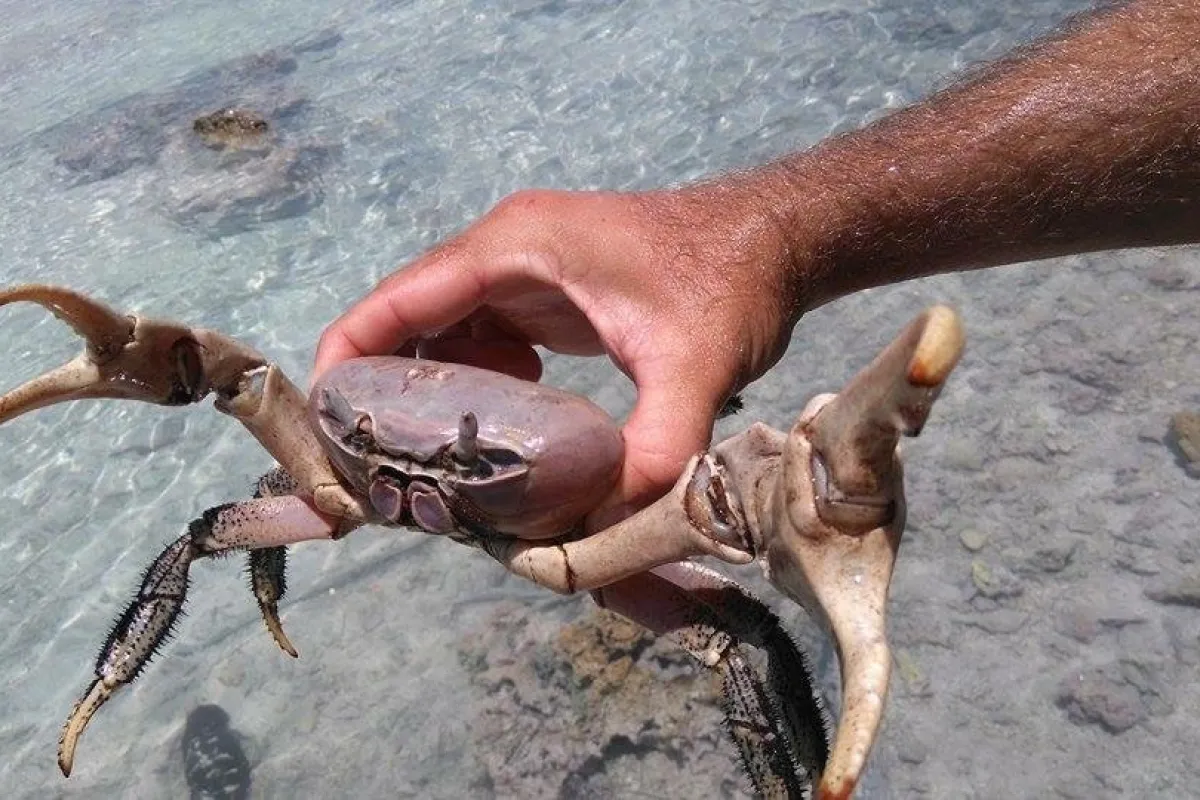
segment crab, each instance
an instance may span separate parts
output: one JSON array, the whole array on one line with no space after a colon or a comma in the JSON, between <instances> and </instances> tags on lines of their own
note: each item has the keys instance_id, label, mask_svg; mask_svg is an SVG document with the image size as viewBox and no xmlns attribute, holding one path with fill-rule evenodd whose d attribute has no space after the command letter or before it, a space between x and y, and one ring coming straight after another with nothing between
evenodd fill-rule
<instances>
[{"instance_id":1,"label":"crab","mask_svg":"<svg viewBox=\"0 0 1200 800\"><path fill-rule=\"evenodd\" d=\"M477 368L397 356L350 359L319 377L307 397L266 357L226 335L188 325L122 314L70 288L28 284L0 291L0 306L21 300L41 304L88 342L81 356L0 396L0 423L52 403L83 398L135 399L165 405L191 405L214 393L216 409L239 419L279 464L258 481L253 498L207 509L152 562L133 601L118 619L97 659L95 677L67 719L59 744L58 765L69 777L80 737L98 709L121 687L134 680L161 646L184 605L191 563L233 550L248 550L252 588L268 631L287 654L298 654L279 623L287 546L310 540L338 540L362 525L413 528L479 549L519 576L562 594L590 591L597 602L671 639L721 676L728 730L757 792L770 797L848 798L860 779L882 718L892 663L885 632L885 603L906 514L898 439L919 433L963 349L963 328L954 310L936 305L921 314L838 394L814 397L786 434L759 423L691 458L674 488L655 503L607 529L586 535L581 522L616 483L624 452L619 426L610 416L582 396ZM826 712L814 689L807 661L770 608L735 582L695 559L705 556L732 564L760 563L770 584L822 620L835 641L843 679L841 713L831 747Z\"/></svg>"}]
</instances>

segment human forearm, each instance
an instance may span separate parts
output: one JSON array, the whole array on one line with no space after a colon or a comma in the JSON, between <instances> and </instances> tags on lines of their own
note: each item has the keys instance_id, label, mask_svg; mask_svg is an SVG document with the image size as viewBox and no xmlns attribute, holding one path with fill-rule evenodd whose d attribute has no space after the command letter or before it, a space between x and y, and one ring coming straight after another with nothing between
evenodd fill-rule
<instances>
[{"instance_id":1,"label":"human forearm","mask_svg":"<svg viewBox=\"0 0 1200 800\"><path fill-rule=\"evenodd\" d=\"M709 442L713 418L728 396L767 371L788 345L792 322L811 308L857 289L924 275L1093 249L1193 241L1200 236L1200 10L1192 0L1143 0L1083 23L1070 33L1025 51L918 106L764 168L678 189L636 193L531 191L516 193L460 234L391 276L324 332L315 373L347 358L414 348L425 355L536 377L540 367L535 345L570 354L606 354L637 383L638 401L624 428L626 458L620 485L595 518L599 527L613 508L644 505L674 483L687 459Z\"/></svg>"},{"instance_id":2,"label":"human forearm","mask_svg":"<svg viewBox=\"0 0 1200 800\"><path fill-rule=\"evenodd\" d=\"M771 203L788 236L795 273L798 314L852 291L934 273L970 269L1084 251L1200 241L1200 6L1191 0L1143 0L1081 20L1062 34L1025 49L920 104L745 176Z\"/></svg>"}]
</instances>

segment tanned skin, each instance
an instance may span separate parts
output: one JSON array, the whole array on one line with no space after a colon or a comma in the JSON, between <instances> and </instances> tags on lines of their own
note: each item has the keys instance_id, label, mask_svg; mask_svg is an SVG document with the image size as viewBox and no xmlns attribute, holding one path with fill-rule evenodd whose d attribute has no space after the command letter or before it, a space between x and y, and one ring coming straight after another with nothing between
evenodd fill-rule
<instances>
[{"instance_id":1,"label":"tanned skin","mask_svg":"<svg viewBox=\"0 0 1200 800\"><path fill-rule=\"evenodd\" d=\"M929 100L766 169L760 178L782 184L780 212L801 253L813 246L812 221L820 220L816 243L821 271L801 262L797 277L811 287L807 307L862 289L939 272L964 270L1087 251L1196 242L1200 237L1200 4L1186 0L1147 0L1078 19L1056 35L977 72ZM804 199L804 186L826 186L814 204Z\"/></svg>"},{"instance_id":2,"label":"tanned skin","mask_svg":"<svg viewBox=\"0 0 1200 800\"><path fill-rule=\"evenodd\" d=\"M655 498L675 481L687 458L707 445L714 416L729 395L772 367L786 347L801 314L854 291L913 278L1096 250L1193 243L1200 237L1200 4L1193 0L1136 0L1079 18L1052 36L966 77L948 89L866 127L760 168L685 187L644 193L518 192L458 236L387 279L324 331L314 372L347 358L407 350L537 378L542 365L532 345L577 355L606 354L637 383L639 399L625 427L627 454L621 485L591 522L597 527Z\"/></svg>"}]
</instances>

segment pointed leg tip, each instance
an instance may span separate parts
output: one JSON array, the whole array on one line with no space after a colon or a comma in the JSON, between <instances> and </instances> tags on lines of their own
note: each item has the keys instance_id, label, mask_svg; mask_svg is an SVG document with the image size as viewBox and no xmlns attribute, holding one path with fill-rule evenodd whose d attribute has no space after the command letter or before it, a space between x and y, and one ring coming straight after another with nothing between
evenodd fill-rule
<instances>
[{"instance_id":1,"label":"pointed leg tip","mask_svg":"<svg viewBox=\"0 0 1200 800\"><path fill-rule=\"evenodd\" d=\"M109 686L100 678L92 683L85 695L76 704L65 724L59 741L58 758L58 765L65 778L69 777L72 771L75 751L79 740L91 719L98 709L111 697L117 686Z\"/></svg>"},{"instance_id":2,"label":"pointed leg tip","mask_svg":"<svg viewBox=\"0 0 1200 800\"><path fill-rule=\"evenodd\" d=\"M285 653L294 658L298 658L298 652L283 630L277 607L273 604L264 604L261 609L264 622L274 641Z\"/></svg>"},{"instance_id":3,"label":"pointed leg tip","mask_svg":"<svg viewBox=\"0 0 1200 800\"><path fill-rule=\"evenodd\" d=\"M268 627L274 641L283 652L293 658L298 658L299 655L297 650L283 631L277 618L273 626L269 621Z\"/></svg>"},{"instance_id":4,"label":"pointed leg tip","mask_svg":"<svg viewBox=\"0 0 1200 800\"><path fill-rule=\"evenodd\" d=\"M271 629L271 634L274 640L281 650L293 658L298 658L299 655L297 650L283 631L277 620L275 624Z\"/></svg>"}]
</instances>

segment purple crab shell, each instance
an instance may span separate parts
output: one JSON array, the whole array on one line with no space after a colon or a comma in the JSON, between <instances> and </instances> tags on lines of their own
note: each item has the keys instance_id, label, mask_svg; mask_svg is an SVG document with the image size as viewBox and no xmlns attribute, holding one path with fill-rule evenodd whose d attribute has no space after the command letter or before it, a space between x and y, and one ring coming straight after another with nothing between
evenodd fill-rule
<instances>
[{"instance_id":1,"label":"purple crab shell","mask_svg":"<svg viewBox=\"0 0 1200 800\"><path fill-rule=\"evenodd\" d=\"M472 502L496 530L525 538L545 538L565 533L612 490L620 471L625 446L618 426L608 414L584 397L549 386L470 366L396 357L368 357L345 361L327 371L313 387L309 404L310 419L333 463L358 492L365 494L370 488L370 468L386 458L428 465L456 441L463 413L471 412L477 417L479 447L504 449L518 456L522 467L511 480L471 481L447 476L447 483ZM367 418L376 453L368 460L348 449L341 440L342 430L329 418L322 398L328 388L339 393L356 415Z\"/></svg>"}]
</instances>

